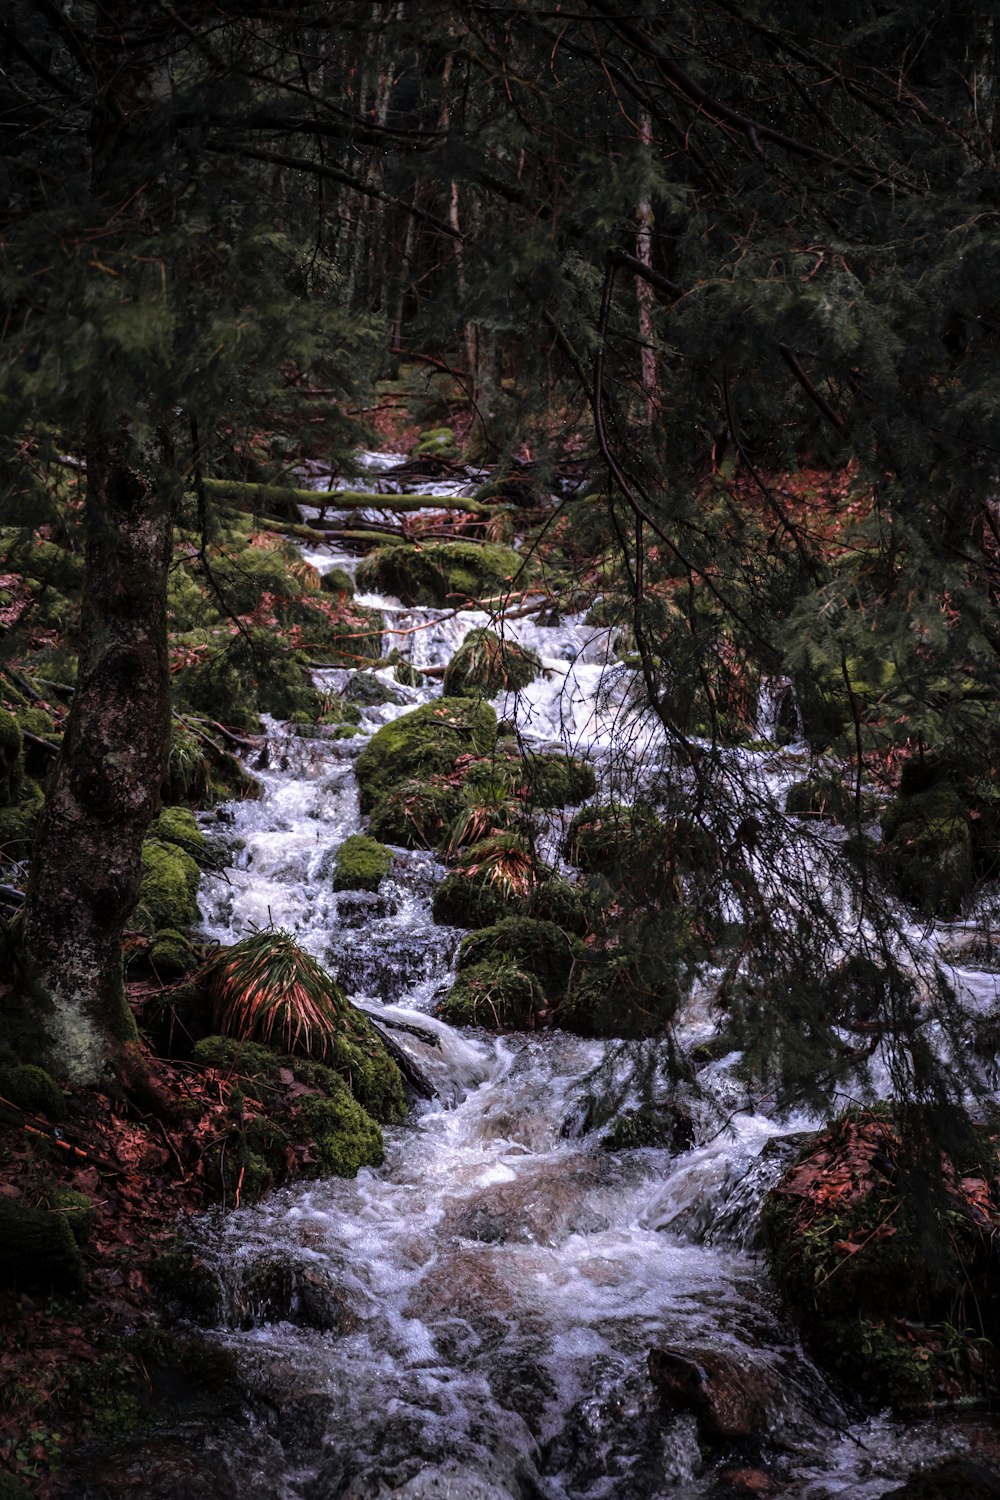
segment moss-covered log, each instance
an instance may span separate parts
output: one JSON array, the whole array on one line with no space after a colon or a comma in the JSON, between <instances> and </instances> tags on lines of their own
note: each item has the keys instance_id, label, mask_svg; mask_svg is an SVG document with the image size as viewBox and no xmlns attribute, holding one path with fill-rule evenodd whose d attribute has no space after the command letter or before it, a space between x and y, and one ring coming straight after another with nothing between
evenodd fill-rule
<instances>
[{"instance_id":1,"label":"moss-covered log","mask_svg":"<svg viewBox=\"0 0 1000 1500\"><path fill-rule=\"evenodd\" d=\"M370 508L405 513L427 509L460 511L476 515L494 514L498 506L486 504L470 497L385 494L351 490L319 491L286 486L268 485L237 481L207 479L203 482L210 496L231 501L249 503L259 510L265 510L271 505L285 511L289 505L316 507L326 505L337 509Z\"/></svg>"}]
</instances>

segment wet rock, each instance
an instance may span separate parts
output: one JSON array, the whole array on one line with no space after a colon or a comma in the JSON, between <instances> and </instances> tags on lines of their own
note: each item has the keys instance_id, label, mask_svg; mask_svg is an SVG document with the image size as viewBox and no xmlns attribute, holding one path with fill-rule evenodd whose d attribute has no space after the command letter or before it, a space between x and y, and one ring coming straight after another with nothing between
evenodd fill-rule
<instances>
[{"instance_id":1,"label":"wet rock","mask_svg":"<svg viewBox=\"0 0 1000 1500\"><path fill-rule=\"evenodd\" d=\"M284 1258L264 1258L248 1264L243 1275L230 1292L228 1314L232 1325L245 1330L274 1322L285 1322L319 1331L344 1335L355 1331L360 1324L344 1291L318 1266L296 1264Z\"/></svg>"},{"instance_id":2,"label":"wet rock","mask_svg":"<svg viewBox=\"0 0 1000 1500\"><path fill-rule=\"evenodd\" d=\"M884 1500L994 1500L1000 1492L1000 1464L963 1457L955 1457L944 1461L921 1473L912 1475L902 1487L889 1491Z\"/></svg>"},{"instance_id":3,"label":"wet rock","mask_svg":"<svg viewBox=\"0 0 1000 1500\"><path fill-rule=\"evenodd\" d=\"M367 927L371 922L382 920L395 915L398 911L398 904L391 896L362 891L338 892L337 915L339 924L343 929L353 930Z\"/></svg>"},{"instance_id":4,"label":"wet rock","mask_svg":"<svg viewBox=\"0 0 1000 1500\"><path fill-rule=\"evenodd\" d=\"M766 1428L769 1408L778 1398L777 1384L770 1373L728 1352L704 1348L679 1348L667 1346L651 1348L648 1358L649 1373L662 1405L668 1409L693 1411L705 1438L720 1440L745 1439Z\"/></svg>"},{"instance_id":5,"label":"wet rock","mask_svg":"<svg viewBox=\"0 0 1000 1500\"><path fill-rule=\"evenodd\" d=\"M721 1500L731 1496L753 1496L768 1497L775 1494L775 1483L771 1476L759 1469L753 1468L727 1469L719 1476L719 1480L712 1493Z\"/></svg>"}]
</instances>

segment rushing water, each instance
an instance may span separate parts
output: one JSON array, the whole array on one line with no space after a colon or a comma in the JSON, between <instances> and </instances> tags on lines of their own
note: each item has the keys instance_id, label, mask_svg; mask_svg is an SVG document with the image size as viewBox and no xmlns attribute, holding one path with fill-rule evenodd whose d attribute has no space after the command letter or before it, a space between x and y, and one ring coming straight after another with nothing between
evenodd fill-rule
<instances>
[{"instance_id":1,"label":"rushing water","mask_svg":"<svg viewBox=\"0 0 1000 1500\"><path fill-rule=\"evenodd\" d=\"M402 852L377 898L333 893L329 874L338 843L362 826L352 766L361 741L308 737L271 725L261 801L225 807L219 832L232 852L232 868L202 884L205 935L226 943L269 921L291 930L371 1012L416 1023L425 1036L396 1032L437 1086L436 1097L386 1133L387 1161L377 1172L282 1190L260 1206L205 1221L196 1233L225 1286L226 1324L216 1335L235 1351L261 1401L284 1415L243 1454L248 1493L322 1500L447 1497L460 1500L708 1497L724 1471L751 1466L770 1473L790 1497L880 1497L926 1459L961 1443L942 1428L857 1417L805 1356L781 1312L755 1247L756 1211L783 1162L780 1140L816 1122L761 1114L747 1096L735 1056L707 1064L686 1107L694 1122L695 1143L683 1151L602 1149L602 1098L630 1099L638 1070L665 1100L674 1086L658 1073L656 1052L553 1033L498 1038L455 1032L429 1014L448 985L460 932L432 924L428 901L443 867L427 852ZM592 758L609 786L627 740L633 767L647 766L656 744L653 727L637 711L631 674L613 665L609 635L573 619L543 626L522 618L506 628L541 655L550 675L495 706L535 748L560 747ZM652 1345L727 1355L741 1387L757 1391L763 1413L752 1441L706 1451L693 1415L663 1413L656 1403L645 1363ZM418 666L443 665L481 614L405 609L394 599L364 598L384 611L392 636ZM745 753L744 764L775 798L800 771L801 751ZM400 688L386 672L400 702L364 711L369 730L440 691ZM978 1005L996 1002L996 976L969 965L954 973ZM691 1041L712 1030L704 985L691 996L681 1031ZM768 728L790 716L780 683L762 705ZM307 553L317 568L353 567L350 557L321 549ZM343 686L342 672L325 674L331 688Z\"/></svg>"}]
</instances>

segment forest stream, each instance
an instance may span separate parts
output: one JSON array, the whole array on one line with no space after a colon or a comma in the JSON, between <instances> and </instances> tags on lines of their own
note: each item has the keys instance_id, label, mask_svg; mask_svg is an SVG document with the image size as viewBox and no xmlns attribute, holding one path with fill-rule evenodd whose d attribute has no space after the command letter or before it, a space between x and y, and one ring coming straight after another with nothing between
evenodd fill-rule
<instances>
[{"instance_id":1,"label":"forest stream","mask_svg":"<svg viewBox=\"0 0 1000 1500\"><path fill-rule=\"evenodd\" d=\"M749 1098L737 1053L705 1063L680 1095L654 1043L595 1042L558 1031L497 1036L453 1030L432 1014L450 981L460 932L431 921L430 894L446 870L432 853L402 851L377 895L332 892L330 873L337 845L363 828L352 764L366 737L340 739L272 722L259 768L262 800L231 803L201 820L232 864L201 882L202 934L228 944L273 921L328 967L354 1001L385 1022L436 1091L387 1131L383 1168L282 1189L259 1205L200 1219L193 1238L222 1285L223 1324L210 1335L233 1351L264 1410L281 1415L248 1432L238 1453L231 1430L197 1439L226 1446L244 1493L307 1500L450 1497L454 1500L651 1500L740 1492L876 1500L936 1456L964 1450L962 1432L942 1421L863 1418L806 1356L783 1312L759 1250L757 1220L763 1197L789 1155L780 1142L820 1123L804 1113L777 1116ZM540 654L549 675L494 704L527 745L590 758L604 790L647 773L657 754L655 727L632 708L633 674L616 666L612 634L570 616L544 626L527 617L507 621L507 635ZM719 1356L750 1417L748 1438L708 1442L697 1413L661 1409L646 1365L651 1348L669 1348L695 1363ZM364 595L359 602L382 609L395 645L418 667L442 667L483 614L405 608L395 599ZM691 1132L669 1149L606 1149L610 1113L649 1098L678 1103ZM795 741L783 750L734 750L776 806L807 754ZM439 694L439 678L403 687L383 671L397 701L363 709L366 732ZM712 1036L708 978L692 992L676 1034L685 1048ZM996 1001L996 975L964 969L957 977L972 1005ZM319 571L357 563L338 549L306 550ZM556 860L565 813L550 814L546 854ZM369 455L373 487L393 456ZM337 690L347 674L330 670L317 681ZM774 694L763 693L762 718L775 712Z\"/></svg>"}]
</instances>

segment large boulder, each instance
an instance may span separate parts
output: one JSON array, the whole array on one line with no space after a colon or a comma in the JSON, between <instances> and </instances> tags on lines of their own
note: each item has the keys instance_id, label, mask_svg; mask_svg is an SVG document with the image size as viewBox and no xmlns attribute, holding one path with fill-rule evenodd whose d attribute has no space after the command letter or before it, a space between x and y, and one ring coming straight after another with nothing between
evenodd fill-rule
<instances>
[{"instance_id":1,"label":"large boulder","mask_svg":"<svg viewBox=\"0 0 1000 1500\"><path fill-rule=\"evenodd\" d=\"M461 699L447 699L426 704L380 728L358 756L356 770L363 812L370 812L396 788L407 781L422 780L451 770L459 757L465 755L481 756L489 753L495 743L497 724L495 713L488 704Z\"/></svg>"},{"instance_id":2,"label":"large boulder","mask_svg":"<svg viewBox=\"0 0 1000 1500\"><path fill-rule=\"evenodd\" d=\"M687 1410L695 1415L703 1436L711 1441L729 1441L749 1438L766 1430L769 1412L778 1404L780 1394L777 1382L770 1372L729 1351L713 1348L664 1346L651 1348L648 1357L648 1370L662 1406L670 1410Z\"/></svg>"},{"instance_id":3,"label":"large boulder","mask_svg":"<svg viewBox=\"0 0 1000 1500\"><path fill-rule=\"evenodd\" d=\"M357 589L395 596L408 606L444 607L472 600L494 597L506 591L522 566L522 560L514 550L498 544L451 541L422 545L395 545L377 548L359 563L356 573Z\"/></svg>"}]
</instances>

